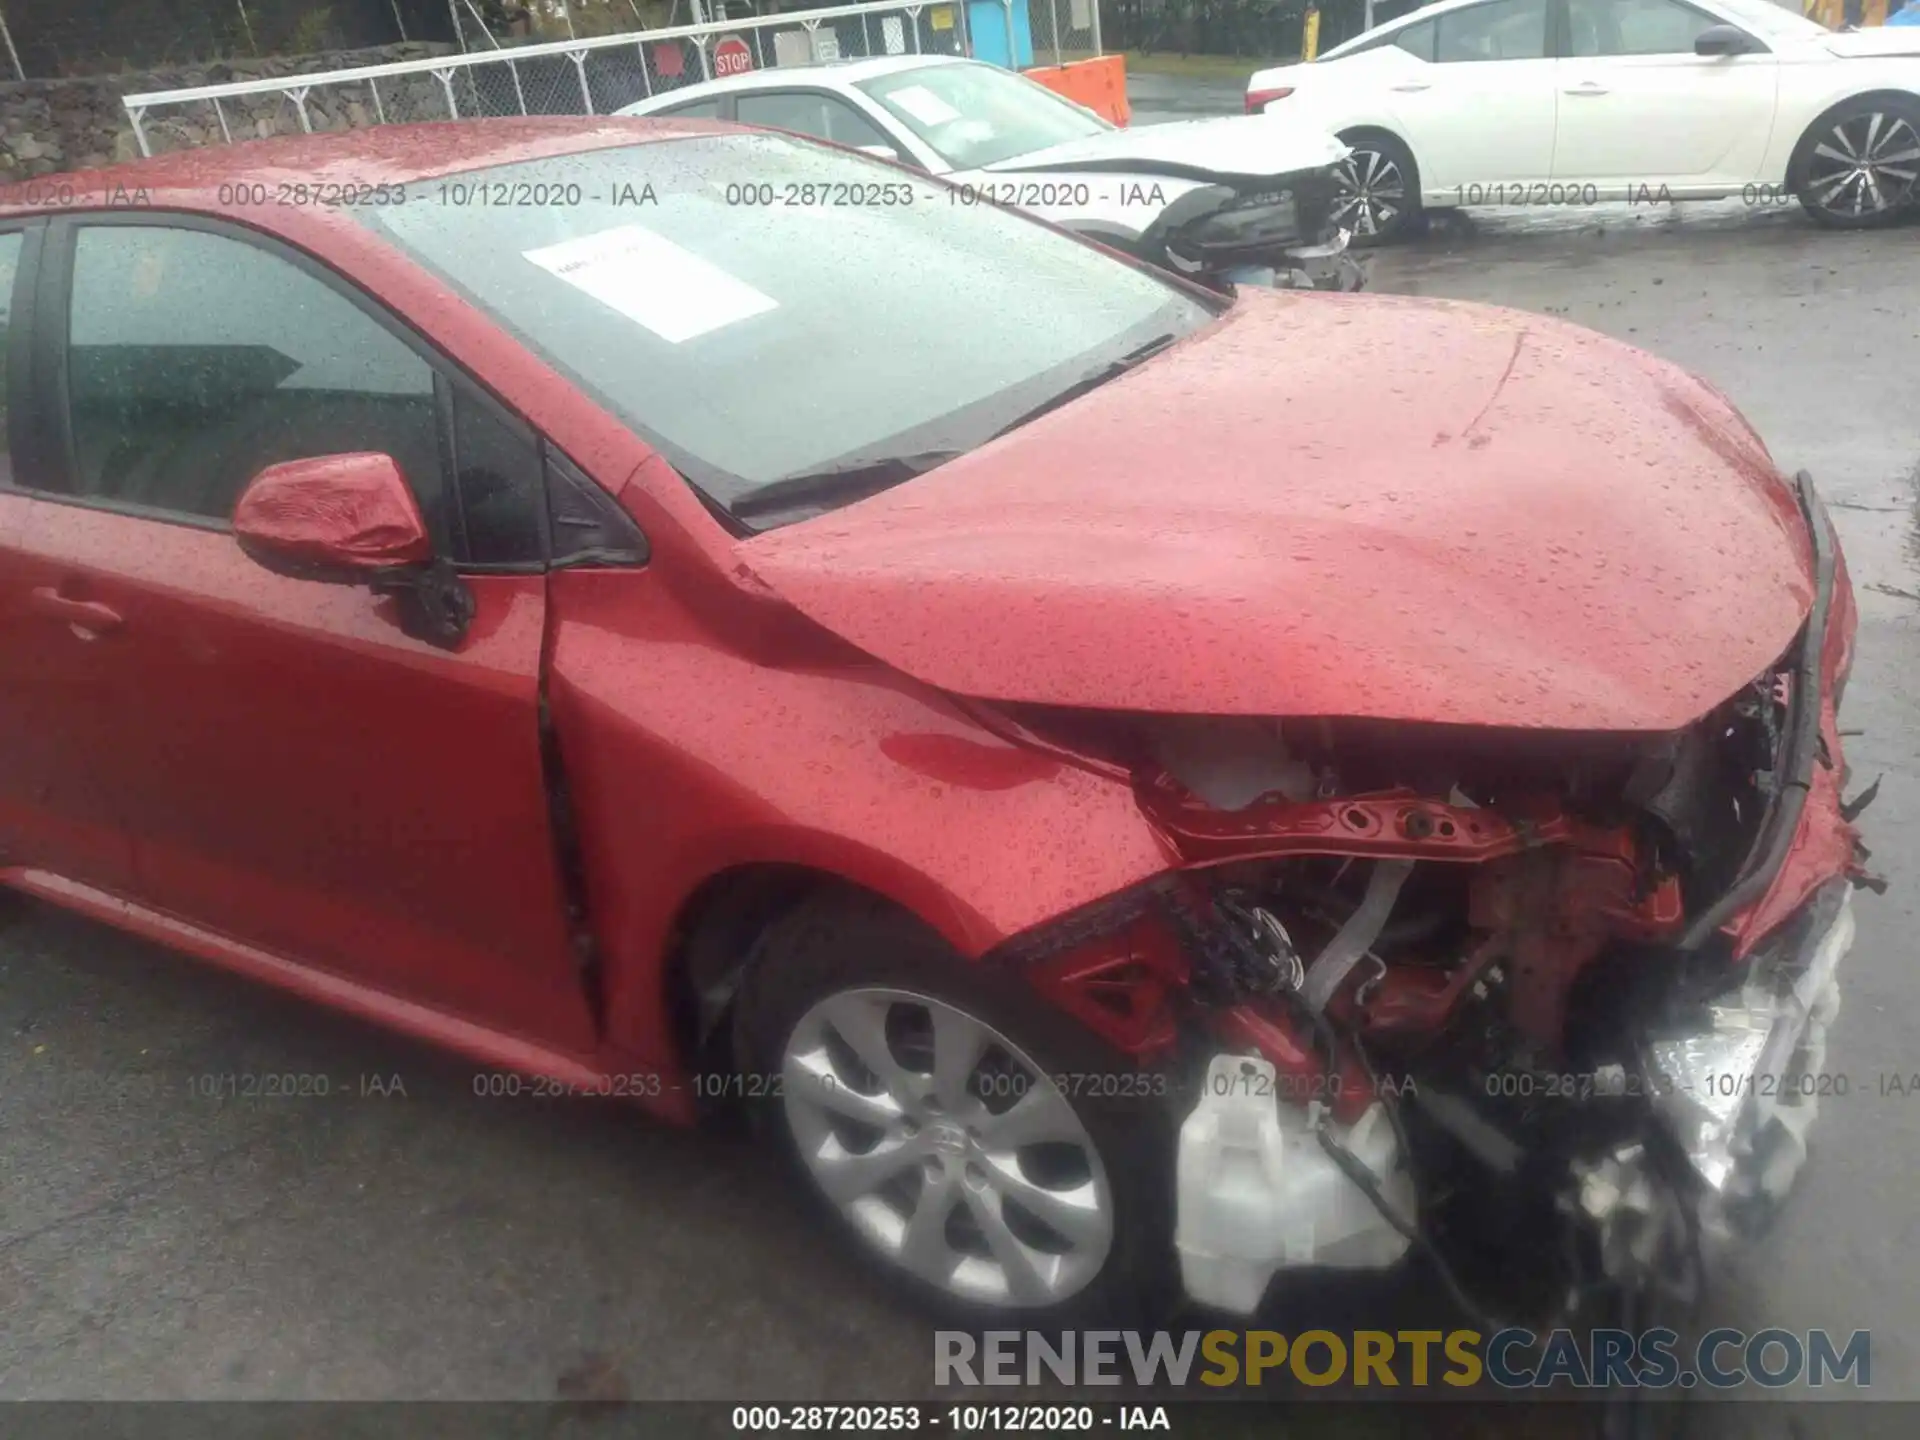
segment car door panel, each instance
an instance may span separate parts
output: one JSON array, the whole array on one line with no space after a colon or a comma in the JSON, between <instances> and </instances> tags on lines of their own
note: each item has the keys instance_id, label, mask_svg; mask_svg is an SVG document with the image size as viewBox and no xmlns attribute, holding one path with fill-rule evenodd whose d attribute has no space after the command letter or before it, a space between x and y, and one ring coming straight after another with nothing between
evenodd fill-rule
<instances>
[{"instance_id":1,"label":"car door panel","mask_svg":"<svg viewBox=\"0 0 1920 1440\"><path fill-rule=\"evenodd\" d=\"M1705 57L1692 52L1695 35L1722 20L1675 0L1568 0L1566 56L1557 62L1560 103L1553 167L1555 181L1599 185L1604 196L1638 192L1639 187L1735 189L1759 177L1776 112L1780 68L1773 53Z\"/></svg>"},{"instance_id":2,"label":"car door panel","mask_svg":"<svg viewBox=\"0 0 1920 1440\"><path fill-rule=\"evenodd\" d=\"M55 873L91 886L122 890L133 878L133 852L112 808L110 789L92 761L110 741L114 718L104 701L116 647L98 598L77 589L38 556L38 534L49 518L30 487L44 482L48 465L36 408L33 306L45 225L33 224L0 231L0 305L5 311L0 357L5 377L0 383L0 477L0 868Z\"/></svg>"},{"instance_id":3,"label":"car door panel","mask_svg":"<svg viewBox=\"0 0 1920 1440\"><path fill-rule=\"evenodd\" d=\"M141 735L107 762L122 825L137 842L135 897L258 946L479 1018L511 1017L536 1039L586 1043L549 828L536 721L544 609L543 576L472 576L477 612L462 648L451 654L403 634L394 598L270 574L246 558L227 533L89 511L47 558L125 615L108 698L170 697L142 708Z\"/></svg>"},{"instance_id":4,"label":"car door panel","mask_svg":"<svg viewBox=\"0 0 1920 1440\"><path fill-rule=\"evenodd\" d=\"M1545 179L1550 171L1556 110L1553 61L1547 59L1433 66L1435 76L1423 90L1395 92L1390 104L1420 166L1423 195L1438 199L1463 186L1513 184Z\"/></svg>"},{"instance_id":5,"label":"car door panel","mask_svg":"<svg viewBox=\"0 0 1920 1440\"><path fill-rule=\"evenodd\" d=\"M466 639L451 651L406 634L394 597L275 574L247 558L216 514L253 470L275 461L368 448L397 453L438 538L461 529L438 461L452 452L447 378L375 305L311 263L218 226L145 217L89 250L89 227L62 224L43 315L72 316L72 344L56 347L57 413L87 416L96 433L68 440L70 494L40 498L29 548L42 584L113 609L122 623L98 642L54 635L83 673L103 730L88 746L105 814L133 847L127 896L238 941L562 1048L590 1049L594 1029L578 979L548 812L539 724L545 573L471 575L476 612Z\"/></svg>"},{"instance_id":6,"label":"car door panel","mask_svg":"<svg viewBox=\"0 0 1920 1440\"><path fill-rule=\"evenodd\" d=\"M1738 187L1758 177L1774 120L1778 68L1771 56L1708 57L1661 55L1559 61L1561 104L1553 167L1555 181L1597 184L1611 191L1632 190L1642 185Z\"/></svg>"},{"instance_id":7,"label":"car door panel","mask_svg":"<svg viewBox=\"0 0 1920 1440\"><path fill-rule=\"evenodd\" d=\"M45 555L44 530L59 517L44 513L51 507L20 492L0 493L0 664L7 680L0 690L0 865L51 872L91 886L122 893L133 883L133 852L119 815L111 777L96 761L114 750L120 725L115 667L123 652L121 637L98 624L82 624L78 608L61 614L62 605L112 605Z\"/></svg>"},{"instance_id":8,"label":"car door panel","mask_svg":"<svg viewBox=\"0 0 1920 1440\"><path fill-rule=\"evenodd\" d=\"M1402 44L1384 46L1361 57L1377 72L1376 81L1419 165L1423 195L1441 201L1461 187L1511 185L1546 179L1551 167L1557 104L1554 63L1547 55L1547 8L1542 0L1491 0L1486 4L1446 13L1409 30Z\"/></svg>"}]
</instances>

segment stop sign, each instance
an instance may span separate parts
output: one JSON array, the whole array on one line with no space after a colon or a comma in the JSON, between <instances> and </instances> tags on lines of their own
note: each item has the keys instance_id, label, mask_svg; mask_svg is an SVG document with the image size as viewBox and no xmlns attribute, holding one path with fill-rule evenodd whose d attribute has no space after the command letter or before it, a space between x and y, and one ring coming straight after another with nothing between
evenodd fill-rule
<instances>
[{"instance_id":1,"label":"stop sign","mask_svg":"<svg viewBox=\"0 0 1920 1440\"><path fill-rule=\"evenodd\" d=\"M713 68L716 78L746 73L754 68L752 54L746 42L737 36L730 36L720 40L714 47Z\"/></svg>"}]
</instances>

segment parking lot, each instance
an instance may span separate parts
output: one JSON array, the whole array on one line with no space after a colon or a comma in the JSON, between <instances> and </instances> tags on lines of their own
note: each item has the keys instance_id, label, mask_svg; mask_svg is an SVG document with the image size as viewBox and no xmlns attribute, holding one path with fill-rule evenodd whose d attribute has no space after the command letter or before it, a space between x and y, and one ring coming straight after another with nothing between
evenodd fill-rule
<instances>
[{"instance_id":1,"label":"parking lot","mask_svg":"<svg viewBox=\"0 0 1920 1440\"><path fill-rule=\"evenodd\" d=\"M617 1107L476 1096L471 1067L51 910L27 912L0 940L0 1397L883 1399L926 1395L931 1383L929 1326L820 1238L758 1157L738 1141L673 1132ZM1886 777L1865 825L1889 893L1864 900L1830 1067L1849 1076L1849 1094L1826 1101L1812 1168L1767 1249L1712 1297L1712 1318L1744 1328L1872 1330L1874 1397L1920 1399L1913 1299L1920 1275L1910 1164L1920 1149L1920 993L1913 894L1920 849L1920 287L1920 227L1859 236L1818 231L1794 208L1753 209L1734 203L1442 217L1425 240L1371 259L1375 290L1483 301L1562 316L1644 346L1709 378L1754 420L1785 470L1812 469L1832 504L1863 611L1859 657L1844 719L1857 782ZM1238 108L1237 84L1144 77L1135 82L1136 124ZM1422 1296L1364 1290L1336 1298L1354 1314L1313 1324L1397 1327ZM219 1078L264 1073L329 1076L326 1098L239 1098Z\"/></svg>"}]
</instances>

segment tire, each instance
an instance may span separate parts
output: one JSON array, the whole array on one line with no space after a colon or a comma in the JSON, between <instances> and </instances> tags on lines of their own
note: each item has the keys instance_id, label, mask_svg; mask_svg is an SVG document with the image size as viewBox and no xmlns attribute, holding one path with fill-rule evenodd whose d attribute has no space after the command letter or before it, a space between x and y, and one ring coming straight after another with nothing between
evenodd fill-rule
<instances>
[{"instance_id":1,"label":"tire","mask_svg":"<svg viewBox=\"0 0 1920 1440\"><path fill-rule=\"evenodd\" d=\"M1145 1073L1030 992L1017 976L968 962L923 925L876 901L835 896L806 901L770 926L751 957L736 1012L735 1053L745 1076L781 1076L780 1093L754 1106L753 1122L844 1239L926 1309L962 1325L1143 1323L1171 1299L1174 1132L1171 1107L1164 1098L1089 1098L1085 1079L1059 1086L1048 1079ZM965 1056L973 1043L981 1047L963 1085L944 1057ZM1015 1125L1040 1141L1019 1144Z\"/></svg>"},{"instance_id":2,"label":"tire","mask_svg":"<svg viewBox=\"0 0 1920 1440\"><path fill-rule=\"evenodd\" d=\"M1890 223L1920 207L1920 98L1868 96L1846 102L1816 120L1797 146L1790 173L1790 184L1808 215L1820 225L1837 229L1867 229Z\"/></svg>"},{"instance_id":3,"label":"tire","mask_svg":"<svg viewBox=\"0 0 1920 1440\"><path fill-rule=\"evenodd\" d=\"M1354 246L1381 245L1406 238L1416 230L1421 214L1418 172L1411 152L1398 139L1381 131L1361 131L1340 136L1353 152L1336 169L1338 188L1331 217L1336 224L1351 231Z\"/></svg>"}]
</instances>

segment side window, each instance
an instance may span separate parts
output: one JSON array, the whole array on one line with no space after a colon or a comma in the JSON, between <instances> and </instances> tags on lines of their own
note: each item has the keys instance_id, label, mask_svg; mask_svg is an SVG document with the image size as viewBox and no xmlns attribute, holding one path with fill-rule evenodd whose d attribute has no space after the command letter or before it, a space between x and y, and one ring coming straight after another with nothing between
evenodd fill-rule
<instances>
[{"instance_id":1,"label":"side window","mask_svg":"<svg viewBox=\"0 0 1920 1440\"><path fill-rule=\"evenodd\" d=\"M630 516L558 450L548 447L546 475L552 534L552 562L557 568L572 565L637 565L646 563L650 553L647 540Z\"/></svg>"},{"instance_id":2,"label":"side window","mask_svg":"<svg viewBox=\"0 0 1920 1440\"><path fill-rule=\"evenodd\" d=\"M79 229L74 264L67 379L79 494L224 522L250 477L269 464L348 451L377 451L394 458L413 487L430 529L443 548L448 542L432 370L425 361L337 291L278 256L237 239L196 230L130 224Z\"/></svg>"},{"instance_id":3,"label":"side window","mask_svg":"<svg viewBox=\"0 0 1920 1440\"><path fill-rule=\"evenodd\" d=\"M1346 52L1344 57L1387 48L1400 48L1424 61L1433 61L1435 23L1429 20L1369 39ZM1390 24L1399 16L1378 16L1376 28Z\"/></svg>"},{"instance_id":4,"label":"side window","mask_svg":"<svg viewBox=\"0 0 1920 1440\"><path fill-rule=\"evenodd\" d=\"M1440 62L1481 62L1546 58L1546 0L1495 0L1435 17L1437 32L1434 58Z\"/></svg>"},{"instance_id":5,"label":"side window","mask_svg":"<svg viewBox=\"0 0 1920 1440\"><path fill-rule=\"evenodd\" d=\"M1432 62L1435 56L1436 22L1432 19L1406 27L1391 40L1394 45L1424 61Z\"/></svg>"},{"instance_id":6,"label":"side window","mask_svg":"<svg viewBox=\"0 0 1920 1440\"><path fill-rule=\"evenodd\" d=\"M1670 54L1692 54L1697 34L1719 22L1713 17L1674 0L1569 0L1568 17L1571 56L1582 57Z\"/></svg>"},{"instance_id":7,"label":"side window","mask_svg":"<svg viewBox=\"0 0 1920 1440\"><path fill-rule=\"evenodd\" d=\"M875 146L896 150L893 142L872 123L849 103L839 100L828 100L829 138L837 143L853 147Z\"/></svg>"},{"instance_id":8,"label":"side window","mask_svg":"<svg viewBox=\"0 0 1920 1440\"><path fill-rule=\"evenodd\" d=\"M716 119L720 118L721 100L716 98L694 101L652 112L647 118Z\"/></svg>"},{"instance_id":9,"label":"side window","mask_svg":"<svg viewBox=\"0 0 1920 1440\"><path fill-rule=\"evenodd\" d=\"M456 395L454 409L453 460L461 521L465 536L464 559L475 564L522 565L542 562L546 556L541 513L545 505L539 448L531 436L501 421L485 404L466 395Z\"/></svg>"},{"instance_id":10,"label":"side window","mask_svg":"<svg viewBox=\"0 0 1920 1440\"><path fill-rule=\"evenodd\" d=\"M13 295L24 239L20 232L0 233L0 485L12 485L11 440L8 418L9 406L7 387L7 360L11 334L11 314Z\"/></svg>"},{"instance_id":11,"label":"side window","mask_svg":"<svg viewBox=\"0 0 1920 1440\"><path fill-rule=\"evenodd\" d=\"M892 146L890 140L850 104L838 98L819 93L777 92L760 94L741 94L736 97L736 118L740 123L785 129L826 139L848 146Z\"/></svg>"}]
</instances>

